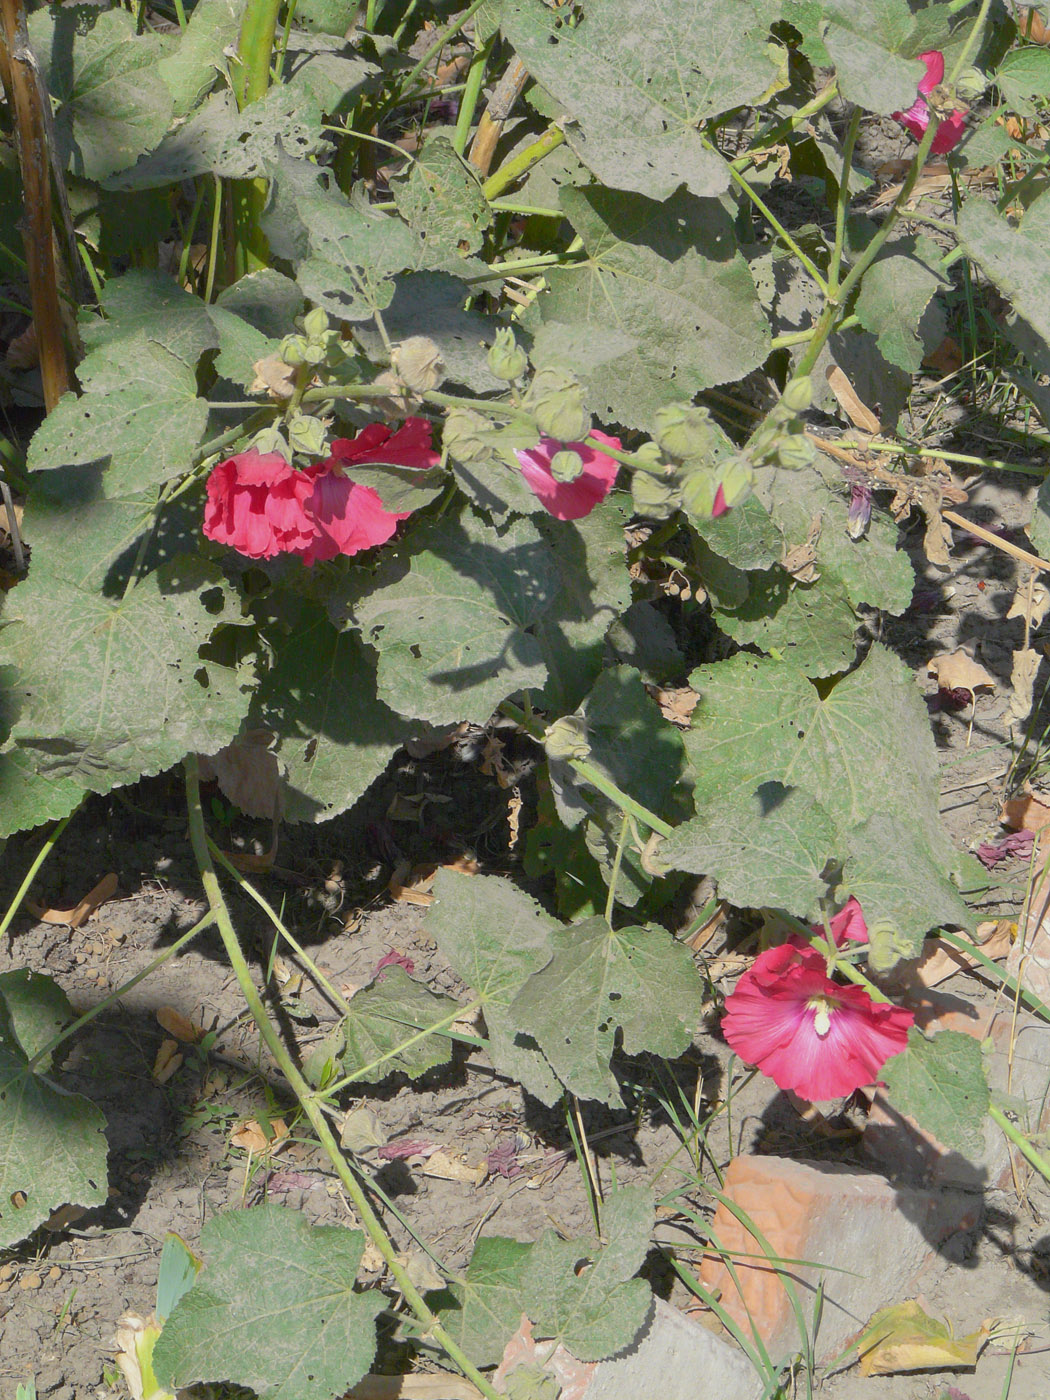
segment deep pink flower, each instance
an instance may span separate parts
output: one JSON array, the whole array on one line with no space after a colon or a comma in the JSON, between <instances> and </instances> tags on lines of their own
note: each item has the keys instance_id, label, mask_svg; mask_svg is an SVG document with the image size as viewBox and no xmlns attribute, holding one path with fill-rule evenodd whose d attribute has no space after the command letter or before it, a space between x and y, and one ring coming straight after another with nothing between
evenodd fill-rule
<instances>
[{"instance_id":1,"label":"deep pink flower","mask_svg":"<svg viewBox=\"0 0 1050 1400\"><path fill-rule=\"evenodd\" d=\"M526 483L550 514L560 520L572 520L584 517L608 496L615 481L620 463L607 455L582 443L562 443L550 438L541 438L535 448L515 451ZM550 464L555 455L562 450L574 451L583 461L583 471L572 482L558 482L551 473ZM620 450L622 445L620 439L595 430L589 435L607 446Z\"/></svg>"},{"instance_id":2,"label":"deep pink flower","mask_svg":"<svg viewBox=\"0 0 1050 1400\"><path fill-rule=\"evenodd\" d=\"M908 112L893 112L893 117L905 127L917 140L921 140L930 123L930 111L926 98L944 79L945 66L943 54L935 49L918 55L928 71L918 85L918 96ZM944 154L956 146L965 132L965 113L953 111L947 114L940 122L930 153L935 155Z\"/></svg>"},{"instance_id":3,"label":"deep pink flower","mask_svg":"<svg viewBox=\"0 0 1050 1400\"><path fill-rule=\"evenodd\" d=\"M306 502L313 490L313 483L277 453L261 454L253 448L217 464L209 475L203 529L207 538L230 546L251 559L269 558L286 551L296 551L306 546L315 534L315 528L306 511Z\"/></svg>"},{"instance_id":4,"label":"deep pink flower","mask_svg":"<svg viewBox=\"0 0 1050 1400\"><path fill-rule=\"evenodd\" d=\"M426 419L408 418L400 429L393 433L385 424L373 423L368 425L352 439L338 439L332 442L331 457L342 465L356 463L376 463L400 465L424 469L437 465L441 456L431 446L431 425Z\"/></svg>"},{"instance_id":5,"label":"deep pink flower","mask_svg":"<svg viewBox=\"0 0 1050 1400\"><path fill-rule=\"evenodd\" d=\"M756 1066L782 1089L794 1091L809 1101L842 1097L874 1081L887 1060L904 1050L913 1012L887 1003L876 1003L861 986L837 984L828 977L826 961L817 950L784 944L760 954L726 1001L722 1030L729 1045L745 1062Z\"/></svg>"}]
</instances>

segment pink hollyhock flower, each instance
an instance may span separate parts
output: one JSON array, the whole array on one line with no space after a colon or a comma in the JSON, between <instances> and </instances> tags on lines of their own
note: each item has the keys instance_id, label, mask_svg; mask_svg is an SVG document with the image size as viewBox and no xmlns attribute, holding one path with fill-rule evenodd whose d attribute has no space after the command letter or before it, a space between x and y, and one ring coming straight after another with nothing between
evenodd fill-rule
<instances>
[{"instance_id":1,"label":"pink hollyhock flower","mask_svg":"<svg viewBox=\"0 0 1050 1400\"><path fill-rule=\"evenodd\" d=\"M253 448L216 465L209 475L203 529L207 538L230 546L251 559L270 558L280 553L302 549L314 538L315 527L306 509L306 503L314 489L313 482L303 473L296 470L278 453L261 454Z\"/></svg>"},{"instance_id":2,"label":"pink hollyhock flower","mask_svg":"<svg viewBox=\"0 0 1050 1400\"><path fill-rule=\"evenodd\" d=\"M547 511L558 520L574 520L584 517L607 497L615 481L620 463L607 455L582 443L562 443L550 438L541 438L536 447L516 452L525 481ZM555 455L563 449L577 453L583 462L583 471L571 482L559 482L553 476L550 465ZM620 450L622 445L620 439L595 430L589 435L607 446Z\"/></svg>"},{"instance_id":3,"label":"pink hollyhock flower","mask_svg":"<svg viewBox=\"0 0 1050 1400\"><path fill-rule=\"evenodd\" d=\"M437 465L441 455L431 447L431 426L425 419L411 418L394 434L385 424L370 424L352 439L335 439L329 459L304 471L313 483L313 491L305 506L315 525L314 537L303 547L294 550L307 565L341 555L349 555L383 544L393 536L399 522L411 513L386 511L378 492L345 476L346 466L365 463L389 464L424 469Z\"/></svg>"},{"instance_id":4,"label":"pink hollyhock flower","mask_svg":"<svg viewBox=\"0 0 1050 1400\"><path fill-rule=\"evenodd\" d=\"M907 112L894 112L892 117L901 124L919 141L929 126L930 112L926 97L944 80L945 66L943 54L934 49L918 55L928 71L918 85L918 94L916 100ZM963 112L951 112L941 120L929 153L937 155L946 153L955 147L961 139L965 130L965 117Z\"/></svg>"},{"instance_id":5,"label":"pink hollyhock flower","mask_svg":"<svg viewBox=\"0 0 1050 1400\"><path fill-rule=\"evenodd\" d=\"M875 1002L861 986L837 984L828 977L825 959L816 950L796 948L787 943L760 954L726 1001L722 1030L729 1045L745 1062L756 1066L783 1090L790 1090L811 1101L843 1097L862 1086L874 1083L885 1061L904 1050L914 1013L893 1005Z\"/></svg>"}]
</instances>

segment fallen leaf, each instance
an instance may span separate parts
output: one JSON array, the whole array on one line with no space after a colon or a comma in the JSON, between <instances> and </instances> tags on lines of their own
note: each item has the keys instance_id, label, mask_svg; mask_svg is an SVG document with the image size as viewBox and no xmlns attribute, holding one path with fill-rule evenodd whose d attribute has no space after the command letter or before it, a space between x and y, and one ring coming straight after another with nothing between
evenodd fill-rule
<instances>
[{"instance_id":1,"label":"fallen leaf","mask_svg":"<svg viewBox=\"0 0 1050 1400\"><path fill-rule=\"evenodd\" d=\"M268 1127L269 1131L255 1119L247 1120L232 1132L230 1139L231 1146L250 1152L256 1156L271 1156L280 1151L287 1142L289 1131L285 1121L279 1118L270 1120Z\"/></svg>"},{"instance_id":2,"label":"fallen leaf","mask_svg":"<svg viewBox=\"0 0 1050 1400\"><path fill-rule=\"evenodd\" d=\"M200 1040L203 1035L203 1029L172 1006L162 1006L155 1012L157 1021L165 1031L176 1040L186 1044L193 1044Z\"/></svg>"},{"instance_id":3,"label":"fallen leaf","mask_svg":"<svg viewBox=\"0 0 1050 1400\"><path fill-rule=\"evenodd\" d=\"M1050 804L1042 800L1042 796L1031 791L1003 801L999 816L1001 824L1014 831L1026 830L1037 833L1050 824Z\"/></svg>"},{"instance_id":4,"label":"fallen leaf","mask_svg":"<svg viewBox=\"0 0 1050 1400\"><path fill-rule=\"evenodd\" d=\"M1002 838L996 842L984 842L977 847L975 853L979 861L990 870L1003 861L1014 856L1028 857L1031 853L1035 833L1030 830L1021 830Z\"/></svg>"},{"instance_id":5,"label":"fallen leaf","mask_svg":"<svg viewBox=\"0 0 1050 1400\"><path fill-rule=\"evenodd\" d=\"M6 368L12 371L22 371L36 367L39 363L39 350L37 332L35 323L31 322L24 330L10 340L5 357Z\"/></svg>"},{"instance_id":6,"label":"fallen leaf","mask_svg":"<svg viewBox=\"0 0 1050 1400\"><path fill-rule=\"evenodd\" d=\"M151 1077L156 1084L163 1085L176 1073L183 1063L183 1056L178 1049L178 1042L173 1039L165 1038L159 1047L151 1073Z\"/></svg>"},{"instance_id":7,"label":"fallen leaf","mask_svg":"<svg viewBox=\"0 0 1050 1400\"><path fill-rule=\"evenodd\" d=\"M955 1338L947 1324L926 1314L916 1300L909 1300L880 1310L872 1317L857 1341L861 1374L866 1377L916 1370L939 1370L974 1366L991 1329L990 1321L984 1322L979 1328L963 1337Z\"/></svg>"},{"instance_id":8,"label":"fallen leaf","mask_svg":"<svg viewBox=\"0 0 1050 1400\"><path fill-rule=\"evenodd\" d=\"M1009 719L1014 723L1024 723L1030 714L1034 700L1034 687L1041 659L1039 651L1030 648L1014 651L1011 673L1011 695L1008 710Z\"/></svg>"},{"instance_id":9,"label":"fallen leaf","mask_svg":"<svg viewBox=\"0 0 1050 1400\"><path fill-rule=\"evenodd\" d=\"M415 963L410 957L391 948L377 964L373 973L373 979L384 968L392 966L400 966L411 975L415 970Z\"/></svg>"},{"instance_id":10,"label":"fallen leaf","mask_svg":"<svg viewBox=\"0 0 1050 1400\"><path fill-rule=\"evenodd\" d=\"M415 1156L428 1157L438 1150L435 1144L424 1140L401 1139L387 1143L380 1147L377 1155L384 1160L404 1160Z\"/></svg>"},{"instance_id":11,"label":"fallen leaf","mask_svg":"<svg viewBox=\"0 0 1050 1400\"><path fill-rule=\"evenodd\" d=\"M273 960L272 973L283 997L297 997L301 995L305 985L305 976L278 954Z\"/></svg>"},{"instance_id":12,"label":"fallen leaf","mask_svg":"<svg viewBox=\"0 0 1050 1400\"><path fill-rule=\"evenodd\" d=\"M445 1180L466 1182L475 1186L482 1184L488 1175L488 1169L485 1162L472 1166L468 1165L464 1157L454 1157L440 1148L428 1154L426 1161L417 1170L423 1175Z\"/></svg>"},{"instance_id":13,"label":"fallen leaf","mask_svg":"<svg viewBox=\"0 0 1050 1400\"><path fill-rule=\"evenodd\" d=\"M944 377L958 373L964 362L963 352L958 342L952 336L945 336L938 345L923 358L922 366Z\"/></svg>"},{"instance_id":14,"label":"fallen leaf","mask_svg":"<svg viewBox=\"0 0 1050 1400\"><path fill-rule=\"evenodd\" d=\"M979 690L995 690L996 681L992 675L964 651L960 649L953 653L932 658L928 664L928 674L935 678L940 688L949 690L962 689L974 694Z\"/></svg>"},{"instance_id":15,"label":"fallen leaf","mask_svg":"<svg viewBox=\"0 0 1050 1400\"><path fill-rule=\"evenodd\" d=\"M279 815L281 788L280 767L276 755L269 750L275 736L270 729L258 728L247 732L212 755L200 757L200 776L203 781L217 781L226 799L248 816L263 819Z\"/></svg>"},{"instance_id":16,"label":"fallen leaf","mask_svg":"<svg viewBox=\"0 0 1050 1400\"><path fill-rule=\"evenodd\" d=\"M386 1141L386 1137L382 1130L374 1113L363 1105L346 1112L340 1130L340 1144L353 1152L358 1153L374 1147L382 1148Z\"/></svg>"},{"instance_id":17,"label":"fallen leaf","mask_svg":"<svg viewBox=\"0 0 1050 1400\"><path fill-rule=\"evenodd\" d=\"M925 987L933 987L962 971L980 969L982 965L976 957L940 939L926 941L922 960L915 967L914 978ZM986 957L996 960L1007 956L1017 931L1016 924L1008 920L982 922L977 929L977 944Z\"/></svg>"},{"instance_id":18,"label":"fallen leaf","mask_svg":"<svg viewBox=\"0 0 1050 1400\"><path fill-rule=\"evenodd\" d=\"M816 563L816 547L819 542L822 529L822 516L818 514L812 517L807 536L804 542L785 552L780 561L781 567L799 582L805 584L816 582L820 576Z\"/></svg>"},{"instance_id":19,"label":"fallen leaf","mask_svg":"<svg viewBox=\"0 0 1050 1400\"><path fill-rule=\"evenodd\" d=\"M1026 8L1018 8L1015 13L1015 18L1019 34L1037 44L1050 44L1050 32L1037 10Z\"/></svg>"},{"instance_id":20,"label":"fallen leaf","mask_svg":"<svg viewBox=\"0 0 1050 1400\"><path fill-rule=\"evenodd\" d=\"M687 729L691 727L691 716L699 700L699 693L689 686L666 689L647 684L646 690L656 702L663 717L680 728Z\"/></svg>"},{"instance_id":21,"label":"fallen leaf","mask_svg":"<svg viewBox=\"0 0 1050 1400\"><path fill-rule=\"evenodd\" d=\"M399 1258L411 1281L421 1294L446 1288L447 1280L436 1268L430 1257L418 1249L407 1254L401 1254Z\"/></svg>"},{"instance_id":22,"label":"fallen leaf","mask_svg":"<svg viewBox=\"0 0 1050 1400\"><path fill-rule=\"evenodd\" d=\"M26 901L27 906L36 918L42 922L65 925L74 928L82 926L101 904L110 899L117 892L118 882L116 873L109 873L100 880L96 886L85 895L74 908L65 911L43 907L31 901Z\"/></svg>"},{"instance_id":23,"label":"fallen leaf","mask_svg":"<svg viewBox=\"0 0 1050 1400\"><path fill-rule=\"evenodd\" d=\"M845 372L838 366L832 366L826 370L826 379L840 407L853 425L863 432L878 434L881 430L880 421L861 400Z\"/></svg>"},{"instance_id":24,"label":"fallen leaf","mask_svg":"<svg viewBox=\"0 0 1050 1400\"><path fill-rule=\"evenodd\" d=\"M433 903L433 895L429 892L436 876L437 866L433 864L412 867L408 861L399 863L395 868L388 883L388 891L396 901L426 907Z\"/></svg>"},{"instance_id":25,"label":"fallen leaf","mask_svg":"<svg viewBox=\"0 0 1050 1400\"><path fill-rule=\"evenodd\" d=\"M1006 616L1007 620L1017 617L1023 619L1028 615L1032 629L1039 629L1050 607L1050 590L1041 582L1037 581L1031 584L1023 583L1017 588Z\"/></svg>"},{"instance_id":26,"label":"fallen leaf","mask_svg":"<svg viewBox=\"0 0 1050 1400\"><path fill-rule=\"evenodd\" d=\"M515 786L510 789L508 800L507 818L508 826L508 849L512 851L516 848L520 833L520 819L523 806L523 798L519 787Z\"/></svg>"},{"instance_id":27,"label":"fallen leaf","mask_svg":"<svg viewBox=\"0 0 1050 1400\"><path fill-rule=\"evenodd\" d=\"M442 1374L420 1374L395 1376L369 1375L353 1386L347 1394L346 1400L481 1400L482 1393L467 1380ZM364 1269L369 1250L375 1248L370 1243L366 1248L361 1267Z\"/></svg>"}]
</instances>

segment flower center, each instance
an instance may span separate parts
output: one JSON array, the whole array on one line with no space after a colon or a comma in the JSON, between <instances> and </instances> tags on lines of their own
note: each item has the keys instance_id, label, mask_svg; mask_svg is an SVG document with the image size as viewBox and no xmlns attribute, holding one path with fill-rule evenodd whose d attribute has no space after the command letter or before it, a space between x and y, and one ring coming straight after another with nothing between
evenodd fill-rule
<instances>
[{"instance_id":1,"label":"flower center","mask_svg":"<svg viewBox=\"0 0 1050 1400\"><path fill-rule=\"evenodd\" d=\"M814 1012L814 1029L819 1038L824 1038L829 1033L831 1024L831 1014L838 1009L839 1003L834 999L818 995L809 999L807 1004Z\"/></svg>"}]
</instances>

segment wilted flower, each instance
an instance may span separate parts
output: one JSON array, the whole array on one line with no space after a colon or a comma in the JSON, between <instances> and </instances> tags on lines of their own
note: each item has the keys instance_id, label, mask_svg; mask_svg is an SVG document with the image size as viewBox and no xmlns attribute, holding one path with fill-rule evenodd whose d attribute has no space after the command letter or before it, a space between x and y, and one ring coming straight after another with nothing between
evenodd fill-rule
<instances>
[{"instance_id":1,"label":"wilted flower","mask_svg":"<svg viewBox=\"0 0 1050 1400\"><path fill-rule=\"evenodd\" d=\"M918 83L918 96L908 112L893 112L893 117L905 127L917 140L921 140L929 125L931 113L926 97L944 81L945 66L943 53L937 50L923 52L919 57L926 67L926 76ZM936 155L943 154L954 148L962 138L965 130L965 113L954 109L942 117L929 153Z\"/></svg>"},{"instance_id":2,"label":"wilted flower","mask_svg":"<svg viewBox=\"0 0 1050 1400\"><path fill-rule=\"evenodd\" d=\"M548 512L559 520L574 520L585 516L608 495L615 481L620 466L615 459L581 442L562 442L543 437L534 448L515 451L526 482ZM551 463L557 455L567 451L577 454L583 464L579 473L572 481L558 481L552 472ZM599 442L616 450L622 448L620 439L595 430L589 435Z\"/></svg>"},{"instance_id":3,"label":"wilted flower","mask_svg":"<svg viewBox=\"0 0 1050 1400\"><path fill-rule=\"evenodd\" d=\"M828 976L826 960L816 949L795 947L788 943L761 953L727 999L722 1029L729 1046L747 1063L756 1066L783 1090L790 1090L811 1101L842 1097L875 1081L885 1061L905 1049L908 1031L914 1019L911 1011L886 1003L876 1003L861 986L838 984Z\"/></svg>"},{"instance_id":4,"label":"wilted flower","mask_svg":"<svg viewBox=\"0 0 1050 1400\"><path fill-rule=\"evenodd\" d=\"M307 475L296 470L278 453L262 454L252 448L216 465L209 475L203 529L208 538L231 547L252 559L271 558L283 552L295 552L308 546L315 534L315 527L305 507L315 487Z\"/></svg>"}]
</instances>

